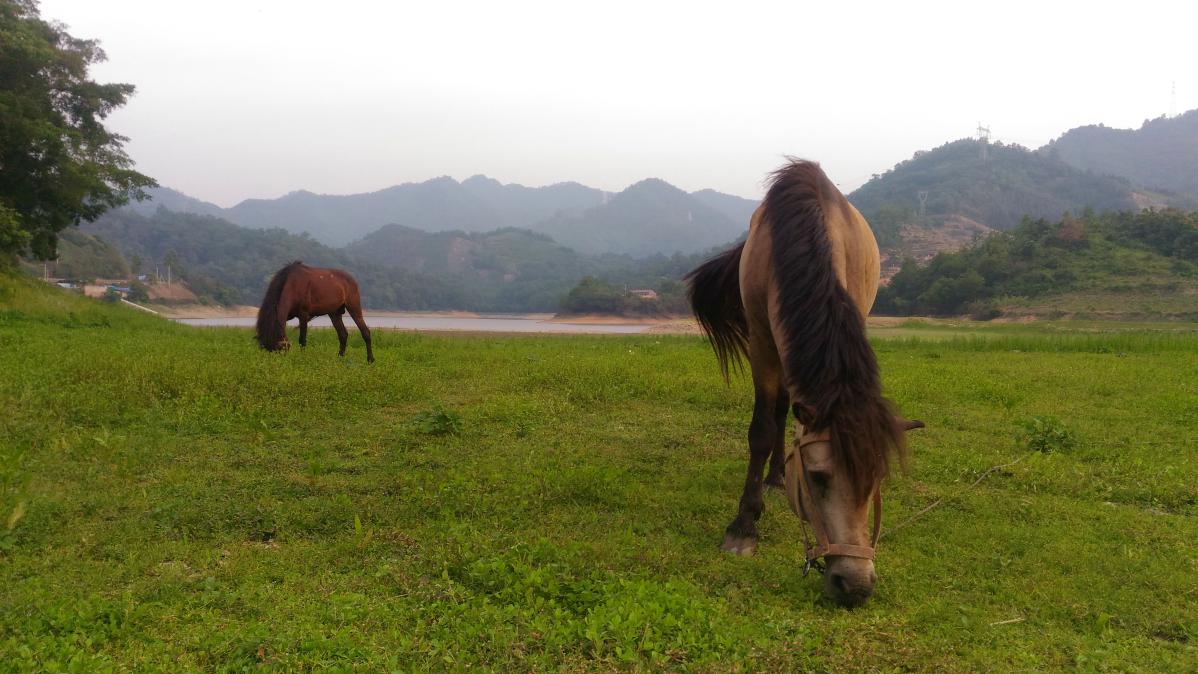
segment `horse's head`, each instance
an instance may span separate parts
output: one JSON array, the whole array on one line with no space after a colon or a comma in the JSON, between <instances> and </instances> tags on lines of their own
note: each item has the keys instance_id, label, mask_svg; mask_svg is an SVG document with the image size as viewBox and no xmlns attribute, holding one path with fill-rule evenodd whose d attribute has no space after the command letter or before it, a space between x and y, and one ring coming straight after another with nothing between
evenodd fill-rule
<instances>
[{"instance_id":1,"label":"horse's head","mask_svg":"<svg viewBox=\"0 0 1198 674\"><path fill-rule=\"evenodd\" d=\"M841 606L854 607L865 603L873 593L877 579L873 558L879 530L881 513L880 477L864 488L856 482L861 478L851 474L844 461L837 458L829 432L804 435L796 451L800 460L797 465L788 466L786 471L791 499L800 499L802 518L811 524L815 541L807 541L808 565L818 567L820 558L825 559L824 578L824 594ZM900 419L895 421L903 431L924 427L923 422ZM872 525L870 516L871 504L875 511Z\"/></svg>"},{"instance_id":2,"label":"horse's head","mask_svg":"<svg viewBox=\"0 0 1198 674\"><path fill-rule=\"evenodd\" d=\"M291 345L285 334L278 336L260 333L255 335L255 339L261 348L270 352L284 352L288 351Z\"/></svg>"}]
</instances>

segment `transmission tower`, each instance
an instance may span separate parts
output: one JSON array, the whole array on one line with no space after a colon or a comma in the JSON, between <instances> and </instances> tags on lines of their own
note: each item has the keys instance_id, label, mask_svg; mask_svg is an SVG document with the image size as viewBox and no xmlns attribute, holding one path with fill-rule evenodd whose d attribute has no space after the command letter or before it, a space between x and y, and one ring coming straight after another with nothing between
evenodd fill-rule
<instances>
[{"instance_id":1,"label":"transmission tower","mask_svg":"<svg viewBox=\"0 0 1198 674\"><path fill-rule=\"evenodd\" d=\"M978 139L980 142L980 156L983 161L987 159L988 155L988 148L991 132L989 128L983 126L979 121L977 129Z\"/></svg>"},{"instance_id":2,"label":"transmission tower","mask_svg":"<svg viewBox=\"0 0 1198 674\"><path fill-rule=\"evenodd\" d=\"M921 221L925 218L926 212L926 204L929 193L927 190L918 190L917 195L919 202L919 218Z\"/></svg>"}]
</instances>

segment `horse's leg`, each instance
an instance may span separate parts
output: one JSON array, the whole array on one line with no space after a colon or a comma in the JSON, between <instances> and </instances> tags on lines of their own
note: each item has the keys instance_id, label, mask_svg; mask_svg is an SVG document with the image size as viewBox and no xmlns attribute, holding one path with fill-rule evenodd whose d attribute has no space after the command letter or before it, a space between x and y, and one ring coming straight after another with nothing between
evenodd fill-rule
<instances>
[{"instance_id":1,"label":"horse's leg","mask_svg":"<svg viewBox=\"0 0 1198 674\"><path fill-rule=\"evenodd\" d=\"M742 494L739 503L737 515L727 527L721 549L745 556L752 555L756 550L758 539L756 524L764 508L763 491L763 474L765 465L774 447L778 434L776 408L780 390L779 382L773 377L758 378L758 369L754 366L755 399L753 415L748 434L749 454L749 464Z\"/></svg>"},{"instance_id":2,"label":"horse's leg","mask_svg":"<svg viewBox=\"0 0 1198 674\"><path fill-rule=\"evenodd\" d=\"M352 319L358 328L365 342L367 353L367 360L371 363L374 361L370 331L364 320L360 305L355 304L347 307Z\"/></svg>"},{"instance_id":3,"label":"horse's leg","mask_svg":"<svg viewBox=\"0 0 1198 674\"><path fill-rule=\"evenodd\" d=\"M307 334L309 318L305 315L301 315L299 318L299 343L301 348L305 348L307 341Z\"/></svg>"},{"instance_id":4,"label":"horse's leg","mask_svg":"<svg viewBox=\"0 0 1198 674\"><path fill-rule=\"evenodd\" d=\"M335 329L340 343L339 356L344 356L346 350L348 335L348 331L343 321L342 315L343 309L330 313L330 319Z\"/></svg>"},{"instance_id":5,"label":"horse's leg","mask_svg":"<svg viewBox=\"0 0 1198 674\"><path fill-rule=\"evenodd\" d=\"M790 398L785 389L780 388L776 397L774 416L775 422L775 435L773 447L771 451L768 473L765 479L765 484L772 487L785 488L784 474L785 468L787 421L790 403Z\"/></svg>"}]
</instances>

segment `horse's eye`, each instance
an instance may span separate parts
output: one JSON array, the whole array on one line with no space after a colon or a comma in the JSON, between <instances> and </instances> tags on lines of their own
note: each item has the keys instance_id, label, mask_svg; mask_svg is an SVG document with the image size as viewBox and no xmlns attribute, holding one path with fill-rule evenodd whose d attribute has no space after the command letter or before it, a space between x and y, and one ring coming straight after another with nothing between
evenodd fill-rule
<instances>
[{"instance_id":1,"label":"horse's eye","mask_svg":"<svg viewBox=\"0 0 1198 674\"><path fill-rule=\"evenodd\" d=\"M827 489L829 478L828 474L826 472L818 471L813 471L809 473L810 482L814 488L822 491Z\"/></svg>"}]
</instances>

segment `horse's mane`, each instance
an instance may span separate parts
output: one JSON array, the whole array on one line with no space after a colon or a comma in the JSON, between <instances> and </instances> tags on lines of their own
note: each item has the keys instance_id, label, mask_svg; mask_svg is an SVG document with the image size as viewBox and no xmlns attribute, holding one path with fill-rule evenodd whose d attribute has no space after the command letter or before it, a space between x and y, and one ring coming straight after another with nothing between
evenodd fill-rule
<instances>
[{"instance_id":1,"label":"horse's mane","mask_svg":"<svg viewBox=\"0 0 1198 674\"><path fill-rule=\"evenodd\" d=\"M807 431L831 430L832 448L862 501L889 471L889 454L906 450L903 435L889 402L882 395L877 359L865 336L865 319L836 274L824 209L847 208L847 203L816 162L793 160L774 173L764 204L764 218L769 224L773 273L777 289L777 320L784 334L784 367L791 389L800 393L794 404L794 412Z\"/></svg>"},{"instance_id":2,"label":"horse's mane","mask_svg":"<svg viewBox=\"0 0 1198 674\"><path fill-rule=\"evenodd\" d=\"M288 278L293 271L300 267L303 263L297 260L290 263L275 273L269 284L258 312L256 324L256 339L261 347L268 350L275 350L285 334L285 320L281 321L278 317L279 303Z\"/></svg>"}]
</instances>

